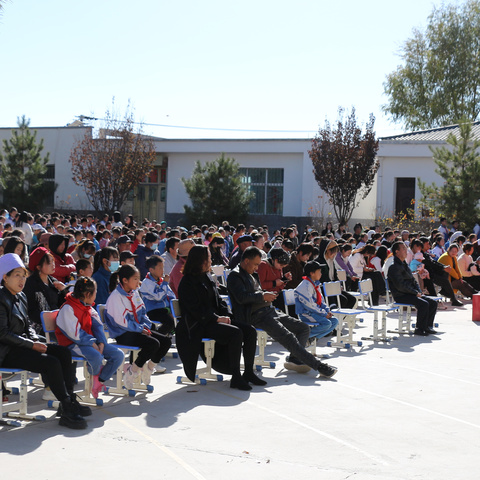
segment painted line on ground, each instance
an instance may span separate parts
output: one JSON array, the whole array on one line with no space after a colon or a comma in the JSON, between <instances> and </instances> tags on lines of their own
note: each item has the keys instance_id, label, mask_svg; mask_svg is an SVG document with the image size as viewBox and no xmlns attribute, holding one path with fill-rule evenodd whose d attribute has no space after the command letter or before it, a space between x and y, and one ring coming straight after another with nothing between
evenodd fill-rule
<instances>
[{"instance_id":1,"label":"painted line on ground","mask_svg":"<svg viewBox=\"0 0 480 480\"><path fill-rule=\"evenodd\" d=\"M335 442L356 452L370 459L371 460L384 466L389 466L389 463L378 457L356 446L333 435L313 427L307 424L282 413L263 406L253 401L248 400L247 404L252 405L257 408L265 411L271 414L284 419L292 423L296 424L317 434ZM245 401L245 399L225 392L220 390L214 389L217 392L237 400Z\"/></svg>"},{"instance_id":2,"label":"painted line on ground","mask_svg":"<svg viewBox=\"0 0 480 480\"><path fill-rule=\"evenodd\" d=\"M166 447L158 442L152 437L150 435L146 434L122 418L117 416L108 410L104 409L103 408L102 412L121 423L127 427L131 430L134 431L146 439L160 450L166 455L172 459L194 477L199 480L208 480L194 469L176 454Z\"/></svg>"},{"instance_id":3,"label":"painted line on ground","mask_svg":"<svg viewBox=\"0 0 480 480\"><path fill-rule=\"evenodd\" d=\"M478 429L480 429L480 425L475 424L455 417L438 412L434 410L423 407L391 397L381 394L370 391L342 383L338 383L337 385L373 396L387 400L409 407L413 408L435 415Z\"/></svg>"}]
</instances>

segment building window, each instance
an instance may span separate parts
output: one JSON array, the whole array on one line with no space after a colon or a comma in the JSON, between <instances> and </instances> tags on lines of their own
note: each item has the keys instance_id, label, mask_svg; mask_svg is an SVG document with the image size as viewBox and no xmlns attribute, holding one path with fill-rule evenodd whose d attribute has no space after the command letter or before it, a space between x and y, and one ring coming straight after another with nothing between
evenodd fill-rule
<instances>
[{"instance_id":1,"label":"building window","mask_svg":"<svg viewBox=\"0 0 480 480\"><path fill-rule=\"evenodd\" d=\"M283 197L284 169L276 168L240 168L240 173L242 177L242 182L248 185L250 191L256 195L250 204L250 214L283 215Z\"/></svg>"},{"instance_id":2,"label":"building window","mask_svg":"<svg viewBox=\"0 0 480 480\"><path fill-rule=\"evenodd\" d=\"M55 181L55 165L47 165L47 168L45 174L41 176L45 182L49 182L54 183ZM45 206L48 207L54 207L55 196L55 192L53 190L45 199Z\"/></svg>"}]
</instances>

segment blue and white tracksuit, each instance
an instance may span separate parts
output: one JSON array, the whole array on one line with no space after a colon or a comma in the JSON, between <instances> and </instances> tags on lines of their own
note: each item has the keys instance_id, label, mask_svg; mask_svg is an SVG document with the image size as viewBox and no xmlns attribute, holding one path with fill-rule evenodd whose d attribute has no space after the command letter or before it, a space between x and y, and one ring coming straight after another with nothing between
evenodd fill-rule
<instances>
[{"instance_id":1,"label":"blue and white tracksuit","mask_svg":"<svg viewBox=\"0 0 480 480\"><path fill-rule=\"evenodd\" d=\"M331 311L322 299L321 305L317 305L317 294L314 286L311 281L304 279L297 287L294 291L295 299L295 309L296 313L301 320L308 323L316 323L317 325L311 326L310 338L314 337L319 338L323 337L335 329L338 324L338 320L334 317L327 319L327 314ZM315 285L319 286L320 282L316 280Z\"/></svg>"},{"instance_id":2,"label":"blue and white tracksuit","mask_svg":"<svg viewBox=\"0 0 480 480\"><path fill-rule=\"evenodd\" d=\"M141 334L145 328L150 329L152 324L147 315L145 305L139 293L138 289L128 294L119 284L110 295L107 301L105 311L105 320L110 336L115 338L127 332L137 332Z\"/></svg>"},{"instance_id":3,"label":"blue and white tracksuit","mask_svg":"<svg viewBox=\"0 0 480 480\"><path fill-rule=\"evenodd\" d=\"M162 281L160 284L148 273L142 283L140 290L147 312L152 310L171 307L169 303L171 299L176 299L175 295L169 286L168 282Z\"/></svg>"},{"instance_id":4,"label":"blue and white tracksuit","mask_svg":"<svg viewBox=\"0 0 480 480\"><path fill-rule=\"evenodd\" d=\"M124 362L125 354L114 345L108 343L104 333L104 328L99 316L93 307L91 308L92 330L93 335L88 334L85 330L81 329L80 323L74 312L73 308L69 304L64 304L59 311L56 322L57 326L62 332L67 337L74 343L68 347L72 352L73 355L84 357L87 361L90 374L96 375L100 375L101 379L105 381L111 378L119 367ZM92 346L95 344L104 343L103 355ZM106 364L102 365L105 358Z\"/></svg>"}]
</instances>

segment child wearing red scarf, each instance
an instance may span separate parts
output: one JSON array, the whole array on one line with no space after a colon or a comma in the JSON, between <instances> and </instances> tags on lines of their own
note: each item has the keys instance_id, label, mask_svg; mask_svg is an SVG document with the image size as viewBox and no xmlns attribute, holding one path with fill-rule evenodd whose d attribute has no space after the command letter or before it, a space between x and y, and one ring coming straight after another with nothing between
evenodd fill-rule
<instances>
[{"instance_id":1,"label":"child wearing red scarf","mask_svg":"<svg viewBox=\"0 0 480 480\"><path fill-rule=\"evenodd\" d=\"M105 390L104 382L112 377L115 372L124 361L124 353L113 345L108 343L105 337L103 325L96 310L92 307L96 297L96 282L88 277L80 277L75 284L73 293L68 293L66 299L57 316L57 327L55 333L59 344L68 347L74 355L83 356L88 362L90 372L93 376L92 394L94 398L98 397L99 392ZM106 364L102 365L105 358Z\"/></svg>"},{"instance_id":2,"label":"child wearing red scarf","mask_svg":"<svg viewBox=\"0 0 480 480\"><path fill-rule=\"evenodd\" d=\"M338 324L338 320L333 316L328 307L323 301L320 282L321 274L321 265L315 261L311 261L306 264L304 268L304 276L302 281L294 291L295 299L295 307L297 315L302 321L315 324L310 331L310 338L314 337L319 338L323 337L335 329Z\"/></svg>"}]
</instances>

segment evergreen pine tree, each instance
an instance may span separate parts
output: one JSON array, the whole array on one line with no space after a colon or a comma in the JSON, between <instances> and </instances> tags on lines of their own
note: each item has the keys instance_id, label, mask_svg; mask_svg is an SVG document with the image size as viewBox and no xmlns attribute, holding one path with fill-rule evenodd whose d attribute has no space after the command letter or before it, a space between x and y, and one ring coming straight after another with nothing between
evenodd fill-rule
<instances>
[{"instance_id":1,"label":"evergreen pine tree","mask_svg":"<svg viewBox=\"0 0 480 480\"><path fill-rule=\"evenodd\" d=\"M14 206L20 210L27 210L33 212L41 211L47 199L56 189L56 183L44 180L44 176L47 170L47 164L49 160L49 153L42 157L42 152L44 148L43 139L37 142L36 131L32 132L29 128L29 121L23 115L21 119L17 118L18 129L13 130L10 140L3 140L3 154L0 153L1 175L1 184L3 188L3 205L8 206Z\"/></svg>"},{"instance_id":2,"label":"evergreen pine tree","mask_svg":"<svg viewBox=\"0 0 480 480\"><path fill-rule=\"evenodd\" d=\"M480 199L480 140L474 139L472 132L472 123L464 119L459 125L460 132L458 137L451 133L447 139L448 147L431 148L434 160L437 166L435 171L444 179L444 183L438 187L435 183L429 186L419 179L419 187L423 196L422 200L434 208L436 216L445 216L452 220L459 220L462 226L471 229L480 217L479 203Z\"/></svg>"},{"instance_id":3,"label":"evergreen pine tree","mask_svg":"<svg viewBox=\"0 0 480 480\"><path fill-rule=\"evenodd\" d=\"M233 224L245 220L248 215L249 205L254 194L249 193L248 186L242 182L238 164L233 158L226 158L223 153L220 158L202 165L197 160L191 179L182 178L186 191L190 198L192 206L184 206L188 222L195 224L202 224L219 223L225 219Z\"/></svg>"}]
</instances>

